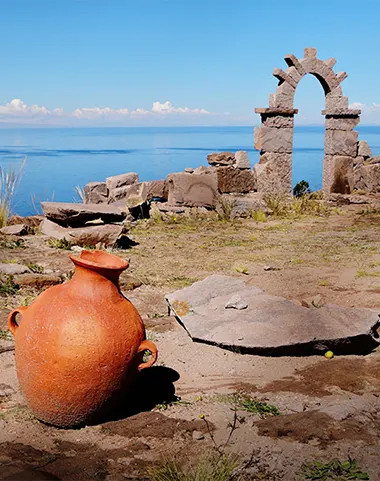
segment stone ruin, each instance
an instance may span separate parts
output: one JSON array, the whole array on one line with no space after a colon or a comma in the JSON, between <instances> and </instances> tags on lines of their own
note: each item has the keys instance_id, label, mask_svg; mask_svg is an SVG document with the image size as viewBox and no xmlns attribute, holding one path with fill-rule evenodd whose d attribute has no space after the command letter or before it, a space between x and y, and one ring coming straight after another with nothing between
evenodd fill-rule
<instances>
[{"instance_id":1,"label":"stone ruin","mask_svg":"<svg viewBox=\"0 0 380 481\"><path fill-rule=\"evenodd\" d=\"M358 140L358 132L354 131L360 120L360 110L349 108L348 98L343 96L341 84L347 76L346 72L336 73L332 70L337 60L331 58L324 61L319 59L315 48L304 48L304 58L299 59L293 54L284 56L288 67L285 71L279 68L274 69L273 74L279 81L275 94L270 95L268 108L256 108L255 112L261 115L261 126L254 130L254 144L256 149L260 151L260 160L254 167L257 191L262 192L284 191L291 192L292 186L292 157L294 117L298 112L294 107L294 95L299 81L307 74L314 75L321 83L325 96L325 109L321 112L325 117L325 129L323 176L323 190L328 193L350 194L354 189L375 192L380 191L380 157L373 157L367 142Z\"/></svg>"}]
</instances>

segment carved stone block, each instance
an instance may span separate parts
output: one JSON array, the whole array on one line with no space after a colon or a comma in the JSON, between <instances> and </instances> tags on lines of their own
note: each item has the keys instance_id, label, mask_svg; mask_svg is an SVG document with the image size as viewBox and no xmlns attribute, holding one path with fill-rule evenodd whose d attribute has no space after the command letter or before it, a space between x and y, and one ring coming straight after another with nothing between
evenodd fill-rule
<instances>
[{"instance_id":1,"label":"carved stone block","mask_svg":"<svg viewBox=\"0 0 380 481\"><path fill-rule=\"evenodd\" d=\"M325 155L344 155L354 157L357 155L357 146L358 132L352 131L326 130L325 135Z\"/></svg>"},{"instance_id":2,"label":"carved stone block","mask_svg":"<svg viewBox=\"0 0 380 481\"><path fill-rule=\"evenodd\" d=\"M265 152L284 153L292 153L293 139L293 128L272 128L264 126L261 129L260 142L261 150Z\"/></svg>"}]
</instances>

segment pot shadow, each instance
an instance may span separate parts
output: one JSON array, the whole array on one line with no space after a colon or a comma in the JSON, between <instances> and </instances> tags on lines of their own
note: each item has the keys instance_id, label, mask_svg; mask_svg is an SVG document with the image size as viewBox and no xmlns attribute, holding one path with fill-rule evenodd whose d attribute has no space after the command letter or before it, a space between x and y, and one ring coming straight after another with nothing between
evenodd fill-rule
<instances>
[{"instance_id":1,"label":"pot shadow","mask_svg":"<svg viewBox=\"0 0 380 481\"><path fill-rule=\"evenodd\" d=\"M175 393L175 388L174 384L180 377L179 373L173 369L165 366L154 366L139 373L132 384L114 394L107 404L103 408L87 425L96 425L111 421L118 421L142 412L150 411L159 404L167 405L180 399Z\"/></svg>"}]
</instances>

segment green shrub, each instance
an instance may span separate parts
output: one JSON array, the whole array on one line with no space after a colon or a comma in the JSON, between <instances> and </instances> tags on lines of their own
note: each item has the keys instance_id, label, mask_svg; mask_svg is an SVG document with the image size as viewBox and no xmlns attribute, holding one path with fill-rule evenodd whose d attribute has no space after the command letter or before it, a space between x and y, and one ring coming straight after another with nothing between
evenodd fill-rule
<instances>
[{"instance_id":1,"label":"green shrub","mask_svg":"<svg viewBox=\"0 0 380 481\"><path fill-rule=\"evenodd\" d=\"M293 189L293 196L297 197L301 197L306 194L309 193L310 193L309 184L307 181L303 180L301 180L301 181L297 183Z\"/></svg>"}]
</instances>

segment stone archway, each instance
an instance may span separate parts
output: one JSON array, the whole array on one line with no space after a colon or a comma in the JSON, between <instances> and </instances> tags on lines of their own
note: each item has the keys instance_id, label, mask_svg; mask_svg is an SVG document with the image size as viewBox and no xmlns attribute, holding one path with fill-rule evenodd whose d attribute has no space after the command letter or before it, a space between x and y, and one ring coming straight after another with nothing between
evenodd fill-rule
<instances>
[{"instance_id":1,"label":"stone archway","mask_svg":"<svg viewBox=\"0 0 380 481\"><path fill-rule=\"evenodd\" d=\"M349 109L348 98L342 95L341 83L347 76L346 72L340 72L336 74L333 70L336 60L332 58L324 61L317 58L317 52L315 48L304 48L304 58L299 59L292 54L285 56L285 60L288 66L287 70L276 68L273 74L279 81L275 94L271 94L269 100L269 108L256 108L255 112L261 115L261 127L255 128L254 139L255 148L261 151L259 163L255 165L255 171L258 191L265 192L276 190L283 190L290 193L292 186L292 157L294 117L298 112L294 107L294 95L299 81L307 74L314 75L320 82L325 94L325 108L322 112L325 117L325 129L323 176L323 190L327 192L349 193L353 187L353 171L355 160L358 156L358 132L352 130L359 124L361 110Z\"/></svg>"}]
</instances>

